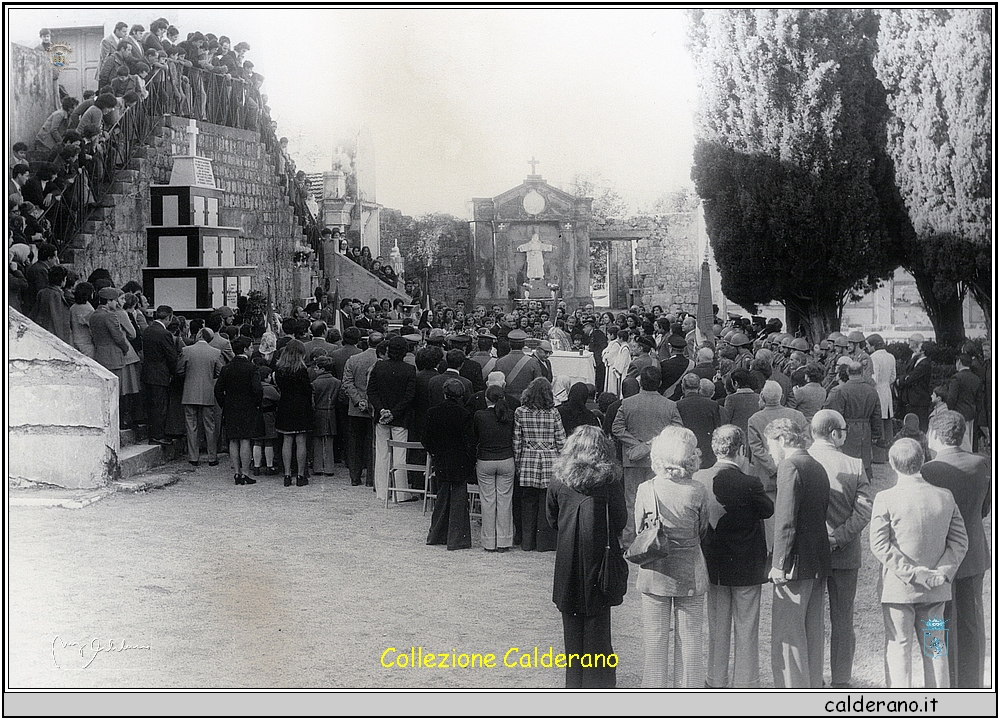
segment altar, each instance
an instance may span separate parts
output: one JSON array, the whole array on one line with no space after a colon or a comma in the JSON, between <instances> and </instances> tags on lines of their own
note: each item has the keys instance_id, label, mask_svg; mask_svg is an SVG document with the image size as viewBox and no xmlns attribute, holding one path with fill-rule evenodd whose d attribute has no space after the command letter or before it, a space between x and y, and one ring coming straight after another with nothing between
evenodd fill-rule
<instances>
[{"instance_id":1,"label":"altar","mask_svg":"<svg viewBox=\"0 0 1000 720\"><path fill-rule=\"evenodd\" d=\"M594 354L589 351L580 352L576 351L555 351L548 358L552 368L553 378L560 377L569 377L573 383L580 382L591 385L595 385L595 373Z\"/></svg>"}]
</instances>

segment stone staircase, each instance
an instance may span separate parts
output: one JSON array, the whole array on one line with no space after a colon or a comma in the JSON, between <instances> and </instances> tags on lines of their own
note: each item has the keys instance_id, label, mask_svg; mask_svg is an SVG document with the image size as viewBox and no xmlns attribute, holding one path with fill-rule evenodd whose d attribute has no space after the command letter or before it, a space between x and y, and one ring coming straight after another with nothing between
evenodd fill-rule
<instances>
[{"instance_id":1,"label":"stone staircase","mask_svg":"<svg viewBox=\"0 0 1000 720\"><path fill-rule=\"evenodd\" d=\"M126 481L150 470L183 457L186 450L186 445L184 439L176 439L172 445L165 446L147 444L148 433L146 425L140 425L135 429L120 430L120 449L118 457L119 465L119 482Z\"/></svg>"}]
</instances>

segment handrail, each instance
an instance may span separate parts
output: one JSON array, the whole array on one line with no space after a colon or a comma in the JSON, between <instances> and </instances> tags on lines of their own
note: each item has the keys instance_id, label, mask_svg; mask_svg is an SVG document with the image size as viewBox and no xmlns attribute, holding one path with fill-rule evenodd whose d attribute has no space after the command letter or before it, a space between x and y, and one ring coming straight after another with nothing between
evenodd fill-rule
<instances>
[{"instance_id":1,"label":"handrail","mask_svg":"<svg viewBox=\"0 0 1000 720\"><path fill-rule=\"evenodd\" d=\"M118 172L128 167L137 147L147 141L160 117L167 114L192 117L215 124L258 132L273 165L292 203L293 211L316 254L320 255L318 222L298 190L293 166L283 160L278 140L258 88L248 80L192 66L174 67L177 77L183 76L182 87L176 87L167 68L158 68L146 82L147 96L125 110L115 124L95 140L86 142L84 151L92 158L81 165L76 178L43 214L52 225L52 241L60 252L68 248L88 220L92 209L100 204L110 191Z\"/></svg>"}]
</instances>

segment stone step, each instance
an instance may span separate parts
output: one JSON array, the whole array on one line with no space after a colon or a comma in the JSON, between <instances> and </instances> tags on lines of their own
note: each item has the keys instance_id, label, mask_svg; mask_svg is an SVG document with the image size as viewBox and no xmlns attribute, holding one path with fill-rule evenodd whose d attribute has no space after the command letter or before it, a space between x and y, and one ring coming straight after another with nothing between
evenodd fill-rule
<instances>
[{"instance_id":1,"label":"stone step","mask_svg":"<svg viewBox=\"0 0 1000 720\"><path fill-rule=\"evenodd\" d=\"M100 227L103 223L103 220L88 219L84 224L81 232L87 234L93 234L99 231Z\"/></svg>"},{"instance_id":2,"label":"stone step","mask_svg":"<svg viewBox=\"0 0 1000 720\"><path fill-rule=\"evenodd\" d=\"M119 480L126 480L154 468L176 459L184 453L184 441L175 441L174 445L164 446L157 445L137 444L121 448L119 452Z\"/></svg>"},{"instance_id":3,"label":"stone step","mask_svg":"<svg viewBox=\"0 0 1000 720\"><path fill-rule=\"evenodd\" d=\"M124 182L120 180L115 180L117 181L113 182L110 188L109 194L121 195L125 193L129 187L129 183Z\"/></svg>"},{"instance_id":4,"label":"stone step","mask_svg":"<svg viewBox=\"0 0 1000 720\"><path fill-rule=\"evenodd\" d=\"M95 235L92 233L82 232L75 235L70 247L77 249L86 249L94 239Z\"/></svg>"},{"instance_id":5,"label":"stone step","mask_svg":"<svg viewBox=\"0 0 1000 720\"><path fill-rule=\"evenodd\" d=\"M120 430L120 446L124 447L135 444L144 442L148 437L148 427L141 424L134 428L124 429Z\"/></svg>"}]
</instances>

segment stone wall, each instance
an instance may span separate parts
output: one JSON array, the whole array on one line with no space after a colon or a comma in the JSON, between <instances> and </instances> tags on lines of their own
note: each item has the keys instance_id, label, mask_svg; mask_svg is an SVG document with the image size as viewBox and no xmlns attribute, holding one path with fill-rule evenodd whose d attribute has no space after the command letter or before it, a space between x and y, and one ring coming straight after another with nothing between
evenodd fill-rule
<instances>
[{"instance_id":1,"label":"stone wall","mask_svg":"<svg viewBox=\"0 0 1000 720\"><path fill-rule=\"evenodd\" d=\"M418 281L422 290L424 289L425 263L421 248L421 231L431 232L437 236L438 245L430 266L426 268L430 296L435 302L439 300L452 307L457 299L463 299L468 307L472 302L470 287L470 270L472 259L472 244L469 223L449 215L435 214L415 219L391 208L383 208L381 212L381 255L388 259L394 241L398 241L399 249L404 261L404 277Z\"/></svg>"},{"instance_id":2,"label":"stone wall","mask_svg":"<svg viewBox=\"0 0 1000 720\"><path fill-rule=\"evenodd\" d=\"M117 478L120 437L119 432L118 378L98 363L78 352L13 309L8 309L8 421L9 483L42 483L71 488L91 488L105 485Z\"/></svg>"},{"instance_id":3,"label":"stone wall","mask_svg":"<svg viewBox=\"0 0 1000 720\"><path fill-rule=\"evenodd\" d=\"M645 306L660 305L666 310L681 309L690 312L696 312L700 278L700 265L697 253L697 222L693 210L645 218L635 218L628 221L650 232L646 237L638 240L635 248L638 286L641 290L640 300Z\"/></svg>"},{"instance_id":4,"label":"stone wall","mask_svg":"<svg viewBox=\"0 0 1000 720\"><path fill-rule=\"evenodd\" d=\"M17 100L8 105L9 138L10 146L19 141L24 142L31 146L35 135L48 116L59 107L57 86L53 76L53 67L48 54L14 43L10 43L10 64L7 70L9 98Z\"/></svg>"},{"instance_id":5,"label":"stone wall","mask_svg":"<svg viewBox=\"0 0 1000 720\"><path fill-rule=\"evenodd\" d=\"M297 240L304 241L304 236L277 176L275 166L255 132L199 122L198 154L212 160L217 187L227 191L220 210L220 225L243 228L237 245L245 250L237 255L237 263L258 266L253 287L266 291L269 282L279 307L295 297L293 249ZM141 270L146 264L146 226L151 223L149 185L169 183L173 155L187 154L187 119L166 115L162 128L157 130L142 158L133 163L132 179L121 184L113 208L106 208L104 220L96 221L88 247L74 252L73 265L84 278L96 267L109 268L116 283L123 284L132 278L141 282Z\"/></svg>"}]
</instances>

